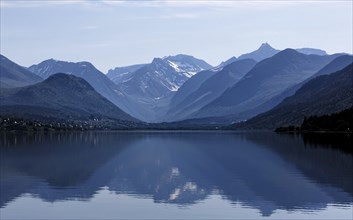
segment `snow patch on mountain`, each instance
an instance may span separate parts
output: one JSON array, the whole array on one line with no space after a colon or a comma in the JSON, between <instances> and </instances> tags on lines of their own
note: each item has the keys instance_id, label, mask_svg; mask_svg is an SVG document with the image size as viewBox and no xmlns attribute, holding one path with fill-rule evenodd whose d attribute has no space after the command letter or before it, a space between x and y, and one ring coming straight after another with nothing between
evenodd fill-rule
<instances>
[{"instance_id":1,"label":"snow patch on mountain","mask_svg":"<svg viewBox=\"0 0 353 220\"><path fill-rule=\"evenodd\" d=\"M189 63L175 61L171 61L167 59L165 59L170 66L177 72L180 73L189 78L196 74L197 73L203 70L205 70L204 68L198 65L193 65Z\"/></svg>"},{"instance_id":2,"label":"snow patch on mountain","mask_svg":"<svg viewBox=\"0 0 353 220\"><path fill-rule=\"evenodd\" d=\"M125 94L129 94L134 104L134 108L140 112L138 118L142 118L147 121L151 121L155 120L167 110L170 99L188 79L197 73L203 70L213 68L204 61L187 55L177 55L175 56L169 56L161 58L154 58L152 62L141 67L131 73L131 67L123 67L110 71L110 78L123 90ZM130 70L129 71L121 71L125 68ZM114 77L120 77L117 81ZM120 71L118 75L117 71ZM127 75L124 74L128 72Z\"/></svg>"}]
</instances>

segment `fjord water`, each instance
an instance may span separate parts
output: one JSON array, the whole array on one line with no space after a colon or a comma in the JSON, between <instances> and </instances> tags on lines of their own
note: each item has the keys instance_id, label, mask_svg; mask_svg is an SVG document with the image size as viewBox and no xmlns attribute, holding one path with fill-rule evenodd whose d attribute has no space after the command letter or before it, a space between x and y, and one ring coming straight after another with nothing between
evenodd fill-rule
<instances>
[{"instance_id":1,"label":"fjord water","mask_svg":"<svg viewBox=\"0 0 353 220\"><path fill-rule=\"evenodd\" d=\"M335 148L337 144L345 145L352 138L344 134L338 137L331 136L324 141L321 136L315 138L297 135L281 135L270 132L87 132L83 133L15 134L1 134L0 219L128 219L181 219L185 218L240 219L276 218L283 219L352 219L353 189L353 158L351 153Z\"/></svg>"}]
</instances>

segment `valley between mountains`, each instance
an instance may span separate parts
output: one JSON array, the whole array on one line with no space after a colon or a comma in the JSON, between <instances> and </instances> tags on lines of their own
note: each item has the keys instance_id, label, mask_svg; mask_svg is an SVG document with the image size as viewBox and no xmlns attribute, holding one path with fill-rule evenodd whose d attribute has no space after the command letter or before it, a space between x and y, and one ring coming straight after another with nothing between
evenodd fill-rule
<instances>
[{"instance_id":1,"label":"valley between mountains","mask_svg":"<svg viewBox=\"0 0 353 220\"><path fill-rule=\"evenodd\" d=\"M352 55L342 53L328 54L320 49L307 48L278 50L264 42L257 50L236 57L232 57L216 66L212 66L202 59L182 54L152 59L151 63L136 64L123 67L114 67L106 73L101 72L90 62L72 62L49 59L25 68L1 54L0 61L0 118L1 130L65 130L116 129L210 129L218 128L233 129L272 129L289 126L300 126L306 118L313 116L321 116L333 114L352 109L353 99L353 84ZM352 130L350 122L345 124L339 131Z\"/></svg>"}]
</instances>

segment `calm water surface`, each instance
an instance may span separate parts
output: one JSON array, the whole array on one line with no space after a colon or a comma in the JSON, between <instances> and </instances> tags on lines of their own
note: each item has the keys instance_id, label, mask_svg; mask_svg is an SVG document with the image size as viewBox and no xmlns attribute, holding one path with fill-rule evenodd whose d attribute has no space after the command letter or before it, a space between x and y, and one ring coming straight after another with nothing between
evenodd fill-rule
<instances>
[{"instance_id":1,"label":"calm water surface","mask_svg":"<svg viewBox=\"0 0 353 220\"><path fill-rule=\"evenodd\" d=\"M262 218L277 219L352 219L353 203L353 157L351 153L337 149L335 143L346 144L347 135L342 135L336 138L318 137L313 138L293 135L280 135L269 132L249 132L245 133L217 132L90 132L85 133L23 134L0 134L1 147L0 212L0 219L126 219L181 219L186 218L237 219L257 219Z\"/></svg>"}]
</instances>

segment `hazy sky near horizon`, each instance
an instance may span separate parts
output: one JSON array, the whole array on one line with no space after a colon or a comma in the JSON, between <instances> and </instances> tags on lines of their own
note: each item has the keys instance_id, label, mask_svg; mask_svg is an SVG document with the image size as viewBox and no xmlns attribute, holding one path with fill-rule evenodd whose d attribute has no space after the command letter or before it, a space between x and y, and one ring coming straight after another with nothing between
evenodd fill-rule
<instances>
[{"instance_id":1,"label":"hazy sky near horizon","mask_svg":"<svg viewBox=\"0 0 353 220\"><path fill-rule=\"evenodd\" d=\"M255 50L264 42L268 42L272 46L277 49L310 47L324 49L329 53L344 52L352 53L353 48L352 19L353 4L351 0L335 1L275 1L184 1L180 0L170 1L119 1L87 0L35 1L1 0L1 41L0 48L1 54L23 66L28 66L50 58L69 61L88 61L93 63L97 68L106 73L108 69L126 65L151 62L154 57L160 57L182 53L191 55L203 59L212 65L216 65L231 57Z\"/></svg>"}]
</instances>

